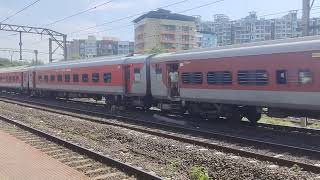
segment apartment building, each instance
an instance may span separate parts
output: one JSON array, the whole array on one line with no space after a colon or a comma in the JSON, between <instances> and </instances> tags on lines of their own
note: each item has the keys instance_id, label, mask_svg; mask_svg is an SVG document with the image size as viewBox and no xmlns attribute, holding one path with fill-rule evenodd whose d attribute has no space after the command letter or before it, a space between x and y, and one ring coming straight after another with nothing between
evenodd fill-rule
<instances>
[{"instance_id":1,"label":"apartment building","mask_svg":"<svg viewBox=\"0 0 320 180\"><path fill-rule=\"evenodd\" d=\"M126 55L133 54L134 52L134 42L128 41L121 41L117 38L109 37L105 37L101 40L97 40L96 37L92 36L88 36L88 39L75 39L67 46L68 54L68 59L75 59L82 58L80 59L95 57L100 56L121 55Z\"/></svg>"},{"instance_id":2,"label":"apartment building","mask_svg":"<svg viewBox=\"0 0 320 180\"><path fill-rule=\"evenodd\" d=\"M97 55L97 41L95 36L88 36L88 38L89 39L85 40L85 51L86 57L90 58L91 57L96 57Z\"/></svg>"},{"instance_id":3,"label":"apartment building","mask_svg":"<svg viewBox=\"0 0 320 180\"><path fill-rule=\"evenodd\" d=\"M203 31L198 31L196 34L197 47L200 48L210 48L217 47L218 43L217 41L217 37L216 34L212 33L213 32Z\"/></svg>"},{"instance_id":4,"label":"apartment building","mask_svg":"<svg viewBox=\"0 0 320 180\"><path fill-rule=\"evenodd\" d=\"M156 11L151 11L139 17L133 21L135 25L135 53L146 53L151 51L152 49L157 48L170 51L185 50L194 48L196 45L195 32L196 34L196 25L194 17L180 14L172 13L169 10L160 9Z\"/></svg>"},{"instance_id":5,"label":"apartment building","mask_svg":"<svg viewBox=\"0 0 320 180\"><path fill-rule=\"evenodd\" d=\"M236 44L246 43L260 41L271 40L272 22L271 20L262 19L258 19L256 12L250 12L248 16L242 19L233 22L233 43Z\"/></svg>"},{"instance_id":6,"label":"apartment building","mask_svg":"<svg viewBox=\"0 0 320 180\"><path fill-rule=\"evenodd\" d=\"M302 35L302 33L299 29L298 17L297 16L297 12L296 10L294 11L290 11L289 14L286 15L280 18L274 19L274 28L275 32L274 35L274 39L279 39L292 38L297 37Z\"/></svg>"}]
</instances>

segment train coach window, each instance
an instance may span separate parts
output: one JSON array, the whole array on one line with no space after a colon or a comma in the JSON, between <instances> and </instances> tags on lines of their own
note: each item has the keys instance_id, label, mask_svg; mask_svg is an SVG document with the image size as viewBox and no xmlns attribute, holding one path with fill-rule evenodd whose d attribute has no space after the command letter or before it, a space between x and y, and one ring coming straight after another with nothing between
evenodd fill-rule
<instances>
[{"instance_id":1,"label":"train coach window","mask_svg":"<svg viewBox=\"0 0 320 180\"><path fill-rule=\"evenodd\" d=\"M50 77L50 81L55 81L55 75L51 75Z\"/></svg>"},{"instance_id":2,"label":"train coach window","mask_svg":"<svg viewBox=\"0 0 320 180\"><path fill-rule=\"evenodd\" d=\"M99 82L99 73L93 73L92 76L92 81L95 82Z\"/></svg>"},{"instance_id":3,"label":"train coach window","mask_svg":"<svg viewBox=\"0 0 320 180\"><path fill-rule=\"evenodd\" d=\"M277 84L286 84L287 82L287 71L285 70L277 70L276 72Z\"/></svg>"},{"instance_id":4,"label":"train coach window","mask_svg":"<svg viewBox=\"0 0 320 180\"><path fill-rule=\"evenodd\" d=\"M203 76L201 72L186 72L182 73L182 82L185 84L202 84L203 82Z\"/></svg>"},{"instance_id":5,"label":"train coach window","mask_svg":"<svg viewBox=\"0 0 320 180\"><path fill-rule=\"evenodd\" d=\"M62 82L62 75L58 75L57 78L58 82Z\"/></svg>"},{"instance_id":6,"label":"train coach window","mask_svg":"<svg viewBox=\"0 0 320 180\"><path fill-rule=\"evenodd\" d=\"M49 78L48 79L48 75L45 75L44 77L44 81L47 82L48 82Z\"/></svg>"},{"instance_id":7,"label":"train coach window","mask_svg":"<svg viewBox=\"0 0 320 180\"><path fill-rule=\"evenodd\" d=\"M104 82L107 83L111 83L111 77L112 79L111 74L112 73L104 73Z\"/></svg>"},{"instance_id":8,"label":"train coach window","mask_svg":"<svg viewBox=\"0 0 320 180\"><path fill-rule=\"evenodd\" d=\"M207 80L208 84L221 85L233 84L232 83L232 76L231 72L227 71L219 71L217 72L208 72L207 75Z\"/></svg>"},{"instance_id":9,"label":"train coach window","mask_svg":"<svg viewBox=\"0 0 320 180\"><path fill-rule=\"evenodd\" d=\"M141 80L141 76L140 69L138 68L134 68L134 74L135 82L140 82Z\"/></svg>"},{"instance_id":10,"label":"train coach window","mask_svg":"<svg viewBox=\"0 0 320 180\"><path fill-rule=\"evenodd\" d=\"M89 78L88 79L88 74L82 74L82 81L84 82L88 82Z\"/></svg>"},{"instance_id":11,"label":"train coach window","mask_svg":"<svg viewBox=\"0 0 320 180\"><path fill-rule=\"evenodd\" d=\"M156 79L158 80L162 80L162 68L160 67L156 67Z\"/></svg>"},{"instance_id":12,"label":"train coach window","mask_svg":"<svg viewBox=\"0 0 320 180\"><path fill-rule=\"evenodd\" d=\"M73 82L79 82L79 75L77 74L73 74Z\"/></svg>"},{"instance_id":13,"label":"train coach window","mask_svg":"<svg viewBox=\"0 0 320 180\"><path fill-rule=\"evenodd\" d=\"M307 70L303 70L305 71L299 71L299 83L302 84L311 84L312 82L312 75L311 71Z\"/></svg>"},{"instance_id":14,"label":"train coach window","mask_svg":"<svg viewBox=\"0 0 320 180\"><path fill-rule=\"evenodd\" d=\"M65 74L65 82L70 82L70 74Z\"/></svg>"},{"instance_id":15,"label":"train coach window","mask_svg":"<svg viewBox=\"0 0 320 180\"><path fill-rule=\"evenodd\" d=\"M267 71L263 70L251 70L249 71L238 71L238 83L241 85L267 85L268 83L268 75Z\"/></svg>"}]
</instances>

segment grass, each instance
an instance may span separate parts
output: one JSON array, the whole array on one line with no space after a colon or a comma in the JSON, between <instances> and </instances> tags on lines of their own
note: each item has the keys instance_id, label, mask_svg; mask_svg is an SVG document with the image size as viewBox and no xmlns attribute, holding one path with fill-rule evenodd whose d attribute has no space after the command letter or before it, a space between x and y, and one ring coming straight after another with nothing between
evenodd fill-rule
<instances>
[{"instance_id":1,"label":"grass","mask_svg":"<svg viewBox=\"0 0 320 180\"><path fill-rule=\"evenodd\" d=\"M209 176L208 172L204 167L200 166L193 166L190 173L191 175L191 179L194 180L207 180L212 179Z\"/></svg>"},{"instance_id":2,"label":"grass","mask_svg":"<svg viewBox=\"0 0 320 180\"><path fill-rule=\"evenodd\" d=\"M298 121L295 122L290 120L289 118L275 118L269 117L265 115L264 114L259 122L262 123L275 125L288 126L300 126L300 122ZM320 129L320 119L319 122L314 121L310 121L308 122L308 126L309 128Z\"/></svg>"},{"instance_id":3,"label":"grass","mask_svg":"<svg viewBox=\"0 0 320 180\"><path fill-rule=\"evenodd\" d=\"M166 167L167 171L174 172L176 172L180 164L179 161L175 160L172 160Z\"/></svg>"}]
</instances>

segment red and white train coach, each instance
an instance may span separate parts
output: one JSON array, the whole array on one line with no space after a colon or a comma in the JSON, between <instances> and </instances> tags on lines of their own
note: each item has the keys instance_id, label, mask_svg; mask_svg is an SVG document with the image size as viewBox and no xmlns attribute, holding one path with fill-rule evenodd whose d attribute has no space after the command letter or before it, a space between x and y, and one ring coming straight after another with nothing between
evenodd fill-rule
<instances>
[{"instance_id":1,"label":"red and white train coach","mask_svg":"<svg viewBox=\"0 0 320 180\"><path fill-rule=\"evenodd\" d=\"M251 45L220 48L204 51L167 54L160 54L151 59L151 64L153 75L151 83L153 97L161 99L160 107L166 109L173 109L177 108L177 102L181 103L181 107L193 114L208 116L220 116L229 117L233 119L238 119L245 117L254 122L260 119L261 115L261 107L268 107L268 111L269 115L282 117L290 115L305 116L319 116L320 104L320 39L304 39L296 41L288 40L277 43L259 43ZM179 74L178 84L169 82L175 71Z\"/></svg>"},{"instance_id":2,"label":"red and white train coach","mask_svg":"<svg viewBox=\"0 0 320 180\"><path fill-rule=\"evenodd\" d=\"M4 69L0 71L0 86L1 90L20 91L25 89L23 88L27 88L27 79L23 76L23 72L27 71L27 67L14 67L12 68L4 68Z\"/></svg>"},{"instance_id":3,"label":"red and white train coach","mask_svg":"<svg viewBox=\"0 0 320 180\"><path fill-rule=\"evenodd\" d=\"M320 113L320 37L266 42L229 47L153 55L149 55L126 57L104 57L87 60L63 62L25 68L0 70L0 89L15 89L26 90L32 94L49 95L57 97L90 97L98 99L105 97L108 105L151 107L156 106L165 111L171 111L183 113L187 111L192 114L205 117L224 117L235 120L245 117L254 123L260 119L262 108L267 107L269 116L281 117L290 116L299 116L318 117Z\"/></svg>"},{"instance_id":4,"label":"red and white train coach","mask_svg":"<svg viewBox=\"0 0 320 180\"><path fill-rule=\"evenodd\" d=\"M37 94L48 95L59 97L92 97L96 99L100 99L105 96L107 100L106 102L111 105L122 105L135 104L140 106L144 106L144 101L146 97L146 65L147 65L146 61L149 56L140 56L138 57L111 57L98 58L82 61L73 61L61 63L54 63L35 67L33 74L35 74L35 86L33 92Z\"/></svg>"}]
</instances>

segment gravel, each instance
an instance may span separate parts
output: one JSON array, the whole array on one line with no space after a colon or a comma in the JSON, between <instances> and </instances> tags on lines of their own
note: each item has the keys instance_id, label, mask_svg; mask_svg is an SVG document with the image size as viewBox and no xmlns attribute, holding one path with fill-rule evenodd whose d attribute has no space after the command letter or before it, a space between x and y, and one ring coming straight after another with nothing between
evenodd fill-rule
<instances>
[{"instance_id":1,"label":"gravel","mask_svg":"<svg viewBox=\"0 0 320 180\"><path fill-rule=\"evenodd\" d=\"M270 163L257 161L257 160L237 156L233 154L227 154L213 150L164 138L117 127L89 122L79 119L61 115L23 107L7 103L0 102L0 113L5 116L13 119L18 120L37 128L75 142L89 148L95 149L120 160L142 168L148 171L152 171L161 176L173 179L189 179L191 168L197 165L206 168L213 179L308 179L315 179L318 175L311 173L292 169L284 167L279 167Z\"/></svg>"}]
</instances>

